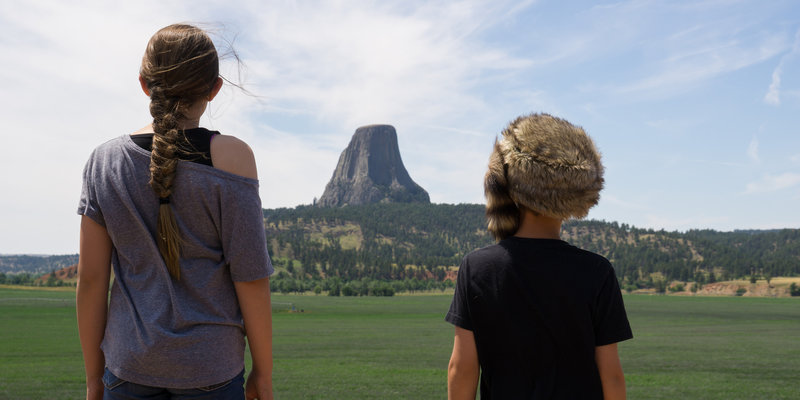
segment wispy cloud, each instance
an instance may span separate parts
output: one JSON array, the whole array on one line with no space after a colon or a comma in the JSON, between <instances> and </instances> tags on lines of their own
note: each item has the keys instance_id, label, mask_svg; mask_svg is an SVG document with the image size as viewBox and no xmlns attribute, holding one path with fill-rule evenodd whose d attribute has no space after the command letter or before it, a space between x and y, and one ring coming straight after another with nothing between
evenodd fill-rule
<instances>
[{"instance_id":1,"label":"wispy cloud","mask_svg":"<svg viewBox=\"0 0 800 400\"><path fill-rule=\"evenodd\" d=\"M752 160L787 163L747 185L749 194L783 189L781 199L796 193L800 155L773 157L760 141L793 143L791 100L800 99L800 91L794 84L800 32L786 28L787 15L796 11L791 2L709 1L624 0L593 8L590 3L496 0L236 1L234 8L225 0L168 1L150 0L119 4L96 0L0 2L0 119L4 123L3 137L16 148L0 158L0 181L5 193L21 195L0 196L0 220L19 229L0 231L0 252L73 252L77 244L74 209L83 164L92 148L105 140L139 128L148 121L147 102L135 79L147 39L159 28L173 22L211 22L209 28L227 38L238 36L234 44L248 69L243 85L258 97L245 96L228 87L213 102L202 124L245 139L257 154L264 207L293 206L319 196L352 132L363 123L390 123L396 126L403 160L412 178L429 191L434 202L483 202L481 181L494 137L511 118L528 111L548 111L586 126L612 161L629 169L608 169L608 182L621 182L616 197L604 194L610 210L625 209L619 220L640 225L651 210L676 217L652 217L650 222L677 229L704 204L707 190L741 193L746 183L730 177L753 168ZM773 77L772 97L784 106L773 110L776 118L770 134L759 132L750 143L716 139L730 120L709 121L720 107L753 86L766 90L770 71ZM720 183L717 190L693 186L685 194L700 198L686 210L668 198L633 199L620 193L640 193L649 162L674 177L699 172ZM726 112L738 115L730 137L749 137L760 116L748 112L746 102L738 98ZM730 209L754 209L758 196L731 196ZM737 86L730 85L723 78L736 70ZM717 224L692 217L692 227ZM685 94L701 86L708 88L699 96ZM772 61L766 73L752 65ZM227 64L226 77L236 73L236 65Z\"/></svg>"},{"instance_id":2,"label":"wispy cloud","mask_svg":"<svg viewBox=\"0 0 800 400\"><path fill-rule=\"evenodd\" d=\"M778 35L764 37L756 43L746 44L732 38L714 43L708 43L706 47L694 48L685 48L654 63L653 67L654 73L619 87L618 92L623 93L648 93L653 94L678 92L712 78L753 65L768 59L779 53L785 47L782 38Z\"/></svg>"},{"instance_id":3,"label":"wispy cloud","mask_svg":"<svg viewBox=\"0 0 800 400\"><path fill-rule=\"evenodd\" d=\"M585 89L630 96L650 98L669 97L692 89L720 76L752 66L784 52L791 44L784 32L762 30L759 21L767 17L768 9L743 2L717 1L693 2L639 1L621 1L609 5L595 6L582 22L590 26L588 44L581 49L582 53L599 60L609 57L623 57L637 60L630 68L623 65L606 79L606 83L594 82L595 86L587 85ZM588 31L577 29L584 34Z\"/></svg>"},{"instance_id":4,"label":"wispy cloud","mask_svg":"<svg viewBox=\"0 0 800 400\"><path fill-rule=\"evenodd\" d=\"M764 175L760 180L746 184L745 194L753 194L777 191L793 187L800 184L800 173L787 172L779 175Z\"/></svg>"},{"instance_id":5,"label":"wispy cloud","mask_svg":"<svg viewBox=\"0 0 800 400\"><path fill-rule=\"evenodd\" d=\"M514 56L502 49L482 43L475 35L490 24L501 23L508 7L499 7L494 2L462 1L442 7L415 4L407 9L396 4L389 6L384 3L368 3L356 10L339 2L315 2L279 3L273 7L252 9L257 19L265 22L256 35L257 46L263 50L254 55L256 63L266 68L254 72L256 81L264 83L259 89L268 95L269 103L306 111L310 117L334 122L349 130L360 125L377 121L412 121L416 124L433 124L487 109L486 102L473 90L478 79L502 79L502 74L509 70L519 70L530 65L530 61Z\"/></svg>"},{"instance_id":6,"label":"wispy cloud","mask_svg":"<svg viewBox=\"0 0 800 400\"><path fill-rule=\"evenodd\" d=\"M757 137L753 136L748 146L746 153L750 160L756 163L760 162L759 155L759 142Z\"/></svg>"},{"instance_id":7,"label":"wispy cloud","mask_svg":"<svg viewBox=\"0 0 800 400\"><path fill-rule=\"evenodd\" d=\"M782 57L772 74L772 79L764 98L764 102L771 105L779 106L781 103L781 83L784 66L790 59L800 52L800 30L798 30L795 35L795 40L790 52Z\"/></svg>"},{"instance_id":8,"label":"wispy cloud","mask_svg":"<svg viewBox=\"0 0 800 400\"><path fill-rule=\"evenodd\" d=\"M780 88L783 65L782 61L775 69L772 74L772 80L770 84L767 92L764 97L764 101L768 104L775 105L780 105Z\"/></svg>"}]
</instances>

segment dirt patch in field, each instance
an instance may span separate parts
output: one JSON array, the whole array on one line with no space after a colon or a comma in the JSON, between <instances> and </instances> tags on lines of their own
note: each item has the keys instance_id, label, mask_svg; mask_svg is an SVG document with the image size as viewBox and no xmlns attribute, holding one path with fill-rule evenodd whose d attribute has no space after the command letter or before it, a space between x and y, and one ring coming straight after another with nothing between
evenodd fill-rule
<instances>
[{"instance_id":1,"label":"dirt patch in field","mask_svg":"<svg viewBox=\"0 0 800 400\"><path fill-rule=\"evenodd\" d=\"M781 297L790 295L787 288L778 288L773 285L761 284L739 283L720 282L704 285L698 292L698 294L707 295L712 295L735 296L744 290L742 296L749 297Z\"/></svg>"},{"instance_id":2,"label":"dirt patch in field","mask_svg":"<svg viewBox=\"0 0 800 400\"><path fill-rule=\"evenodd\" d=\"M47 282L51 275L55 275L55 279L61 280L65 282L72 283L77 281L77 265L73 265L71 266L57 270L51 273L45 274L38 278L37 278L36 282L42 284Z\"/></svg>"},{"instance_id":3,"label":"dirt patch in field","mask_svg":"<svg viewBox=\"0 0 800 400\"><path fill-rule=\"evenodd\" d=\"M740 295L744 297L790 297L789 285L793 282L784 283L773 280L768 284L764 281L759 281L753 284L748 281L730 281L705 284L695 294L688 290L681 292L672 293L670 294L683 295L720 296L735 296ZM692 287L690 283L687 287Z\"/></svg>"},{"instance_id":4,"label":"dirt patch in field","mask_svg":"<svg viewBox=\"0 0 800 400\"><path fill-rule=\"evenodd\" d=\"M664 293L668 295L687 296L732 296L755 297L790 297L790 291L789 287L793 283L800 285L800 277L777 277L771 279L769 283L762 279L757 280L755 285L748 280L739 280L727 281L705 284L695 292L690 291L694 282L685 283L676 281L667 286L672 289ZM656 294L655 289L650 288L648 289L639 289L631 292L637 294ZM673 291L678 285L683 285L684 290L680 291Z\"/></svg>"}]
</instances>

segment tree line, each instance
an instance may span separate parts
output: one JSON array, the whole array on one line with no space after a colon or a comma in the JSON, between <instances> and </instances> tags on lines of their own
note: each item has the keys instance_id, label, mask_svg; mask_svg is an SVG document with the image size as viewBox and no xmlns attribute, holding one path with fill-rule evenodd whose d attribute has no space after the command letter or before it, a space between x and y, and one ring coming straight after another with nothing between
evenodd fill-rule
<instances>
[{"instance_id":1,"label":"tree line","mask_svg":"<svg viewBox=\"0 0 800 400\"><path fill-rule=\"evenodd\" d=\"M494 242L485 229L484 205L466 204L421 204L386 203L332 208L309 206L264 210L265 225L270 253L278 270L285 273L276 279L312 280L323 281L334 277L348 283L365 279L390 282L410 279L440 281L453 279L455 268L466 253ZM574 245L606 256L613 264L621 283L631 289L648 287L666 290L667 282L676 281L704 284L722 280L761 277L800 275L800 229L722 232L710 230L691 230L683 233L638 228L625 224L593 220L567 221L563 227L562 238Z\"/></svg>"},{"instance_id":2,"label":"tree line","mask_svg":"<svg viewBox=\"0 0 800 400\"><path fill-rule=\"evenodd\" d=\"M50 255L46 256L28 255L0 255L0 273L12 274L27 273L40 275L55 270L78 264L78 254L69 254L67 255Z\"/></svg>"},{"instance_id":3,"label":"tree line","mask_svg":"<svg viewBox=\"0 0 800 400\"><path fill-rule=\"evenodd\" d=\"M442 290L450 286L462 257L470 251L495 243L487 231L483 204L462 204L383 203L366 205L324 208L308 205L291 208L263 209L267 246L277 271L272 280L273 291L285 292L321 291L343 295L373 295L422 290ZM733 279L769 279L775 276L797 276L800 272L800 229L722 232L711 230L692 230L682 233L638 228L625 224L593 220L567 221L562 228L562 238L574 245L603 255L611 261L622 285L629 290L650 287L665 292L668 282L677 281L699 285ZM0 283L32 285L42 274L77 263L77 255L60 256L0 256Z\"/></svg>"}]
</instances>

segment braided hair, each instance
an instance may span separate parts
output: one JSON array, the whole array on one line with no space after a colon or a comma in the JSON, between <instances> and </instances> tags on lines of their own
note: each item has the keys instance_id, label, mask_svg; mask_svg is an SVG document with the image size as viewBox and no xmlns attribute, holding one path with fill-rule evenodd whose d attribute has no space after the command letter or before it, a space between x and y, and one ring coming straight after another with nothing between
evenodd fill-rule
<instances>
[{"instance_id":1,"label":"braided hair","mask_svg":"<svg viewBox=\"0 0 800 400\"><path fill-rule=\"evenodd\" d=\"M150 39L142 61L140 76L150 93L150 113L153 118L152 126L154 131L150 165L150 185L159 199L159 207L156 240L161 254L171 276L176 279L180 279L179 261L181 249L180 232L170 202L177 164L177 147L180 140L185 140L179 122L185 118L185 112L196 102L209 96L219 75L219 63L216 49L212 41L204 31L191 25L175 24L161 29Z\"/></svg>"}]
</instances>

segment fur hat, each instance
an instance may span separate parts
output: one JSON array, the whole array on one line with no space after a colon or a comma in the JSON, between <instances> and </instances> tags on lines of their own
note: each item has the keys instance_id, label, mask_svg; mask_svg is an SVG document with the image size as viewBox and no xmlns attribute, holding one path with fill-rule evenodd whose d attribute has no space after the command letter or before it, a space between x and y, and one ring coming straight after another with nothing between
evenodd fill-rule
<instances>
[{"instance_id":1,"label":"fur hat","mask_svg":"<svg viewBox=\"0 0 800 400\"><path fill-rule=\"evenodd\" d=\"M485 178L486 211L489 229L497 239L501 239L514 234L518 228L520 216L519 205L540 214L561 219L582 218L587 215L590 208L597 204L604 183L601 157L590 137L579 127L572 125L568 121L546 114L532 114L519 117L502 132L502 137L496 140Z\"/></svg>"}]
</instances>

